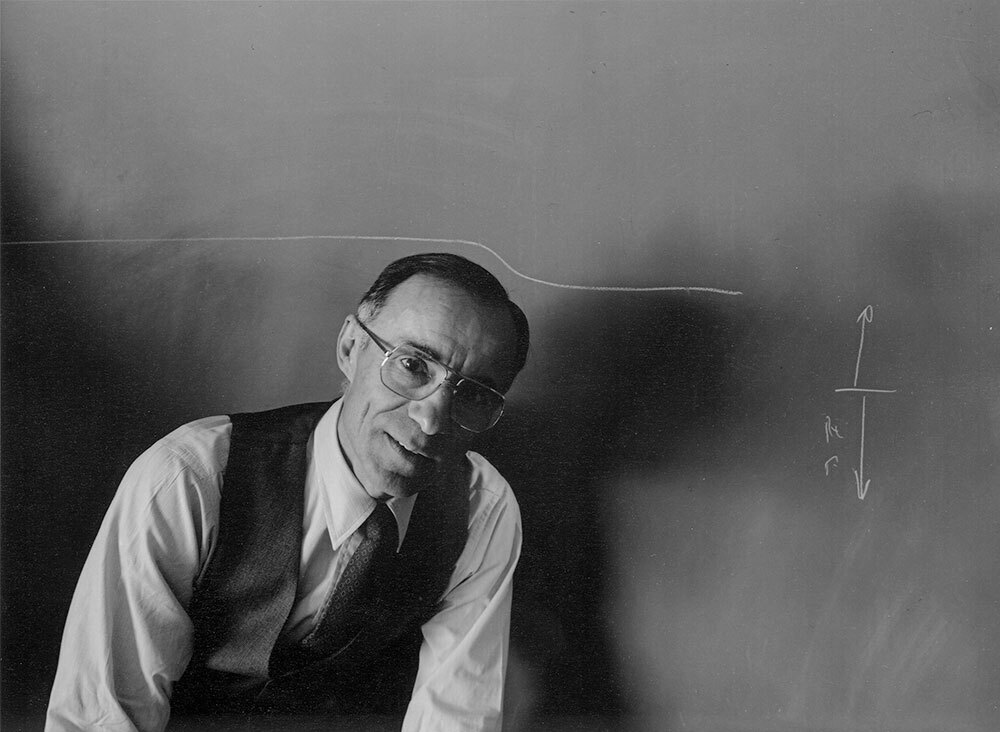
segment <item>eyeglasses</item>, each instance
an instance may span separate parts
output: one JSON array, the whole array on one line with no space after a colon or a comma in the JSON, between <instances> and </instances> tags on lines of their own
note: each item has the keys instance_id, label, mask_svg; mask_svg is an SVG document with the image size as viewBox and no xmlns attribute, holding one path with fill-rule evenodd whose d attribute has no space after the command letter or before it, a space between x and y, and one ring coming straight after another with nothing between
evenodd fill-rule
<instances>
[{"instance_id":1,"label":"eyeglasses","mask_svg":"<svg viewBox=\"0 0 1000 732\"><path fill-rule=\"evenodd\" d=\"M494 389L454 370L412 346L404 344L391 347L374 334L356 314L358 324L383 352L385 357L380 366L380 375L383 385L396 394L410 400L419 401L431 396L446 382L454 392L451 402L451 417L458 425L473 433L485 432L496 424L502 415L504 407L504 396Z\"/></svg>"}]
</instances>

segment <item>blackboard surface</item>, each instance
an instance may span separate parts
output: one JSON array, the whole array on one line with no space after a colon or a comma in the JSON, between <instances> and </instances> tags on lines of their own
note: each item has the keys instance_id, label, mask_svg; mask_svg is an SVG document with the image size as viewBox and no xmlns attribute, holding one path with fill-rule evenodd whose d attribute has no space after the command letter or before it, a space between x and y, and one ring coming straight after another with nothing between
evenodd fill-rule
<instances>
[{"instance_id":1,"label":"blackboard surface","mask_svg":"<svg viewBox=\"0 0 1000 732\"><path fill-rule=\"evenodd\" d=\"M1000 727L1000 31L997 6L990 2L744 2L583 3L2 3L3 339L3 702L5 727L38 729L74 581L123 468L152 440L194 417L331 397L339 386L332 346L342 319L385 262L416 251L453 251L493 269L529 315L534 345L503 422L480 446L514 484L525 522L525 550L518 576L507 714L509 729L988 731Z\"/></svg>"}]
</instances>

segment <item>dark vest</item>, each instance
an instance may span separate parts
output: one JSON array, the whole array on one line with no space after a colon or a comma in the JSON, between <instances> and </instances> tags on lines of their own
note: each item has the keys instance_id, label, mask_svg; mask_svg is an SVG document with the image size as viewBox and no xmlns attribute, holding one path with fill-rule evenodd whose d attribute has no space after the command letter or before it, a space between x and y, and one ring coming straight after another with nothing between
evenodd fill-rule
<instances>
[{"instance_id":1,"label":"dark vest","mask_svg":"<svg viewBox=\"0 0 1000 732\"><path fill-rule=\"evenodd\" d=\"M405 709L416 673L421 625L432 616L466 541L468 515L467 474L462 485L424 487L416 500L403 543L390 576L378 579L375 599L356 612L361 622L355 635L339 640L321 656L306 652L280 634L293 605L299 575L308 438L331 403L316 403L232 416L231 446L223 480L216 548L195 588L188 611L194 626L194 652L187 669L175 686L171 701L171 714L242 713L276 713L389 714Z\"/></svg>"}]
</instances>

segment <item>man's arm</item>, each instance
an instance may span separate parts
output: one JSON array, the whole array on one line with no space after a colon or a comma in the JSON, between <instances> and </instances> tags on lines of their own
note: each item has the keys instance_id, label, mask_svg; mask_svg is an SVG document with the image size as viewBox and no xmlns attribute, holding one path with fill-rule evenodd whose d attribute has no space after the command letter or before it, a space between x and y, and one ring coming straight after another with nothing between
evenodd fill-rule
<instances>
[{"instance_id":1,"label":"man's arm","mask_svg":"<svg viewBox=\"0 0 1000 732\"><path fill-rule=\"evenodd\" d=\"M191 427L182 428L147 450L128 470L109 509L83 569L69 610L46 721L46 732L66 732L80 730L162 731L168 721L170 687L184 671L192 651L192 626L186 611L194 580L213 540L218 507L218 479L200 459L210 443L189 450L182 439Z\"/></svg>"},{"instance_id":2,"label":"man's arm","mask_svg":"<svg viewBox=\"0 0 1000 732\"><path fill-rule=\"evenodd\" d=\"M513 575L521 549L521 525L519 508L508 485L484 460L486 476L471 514L469 541L459 560L439 610L422 628L423 637L418 674L403 725L403 732L444 732L501 730L503 689L509 649L509 633Z\"/></svg>"}]
</instances>

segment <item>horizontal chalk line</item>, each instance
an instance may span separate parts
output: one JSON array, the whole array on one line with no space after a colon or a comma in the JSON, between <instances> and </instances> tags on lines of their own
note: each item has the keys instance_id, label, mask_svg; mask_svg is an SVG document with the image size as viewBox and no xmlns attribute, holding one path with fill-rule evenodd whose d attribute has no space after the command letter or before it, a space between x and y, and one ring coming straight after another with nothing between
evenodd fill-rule
<instances>
[{"instance_id":1,"label":"horizontal chalk line","mask_svg":"<svg viewBox=\"0 0 1000 732\"><path fill-rule=\"evenodd\" d=\"M130 243L232 242L249 241L306 241L313 240L410 242L473 246L485 250L491 254L505 267L516 276L537 284L564 289L603 292L623 292L636 293L678 291L707 293L730 296L741 296L743 291L701 286L667 286L639 287L566 284L541 279L522 273L511 265L493 249L482 243L469 240L459 239L363 235L352 236L344 235L301 235L299 236L271 236L160 238L101 239L48 240L7 242L9 244L105 244Z\"/></svg>"},{"instance_id":2,"label":"horizontal chalk line","mask_svg":"<svg viewBox=\"0 0 1000 732\"><path fill-rule=\"evenodd\" d=\"M866 388L861 388L854 387L850 388L841 388L835 389L835 392L846 392L869 393L896 393L897 390Z\"/></svg>"}]
</instances>

